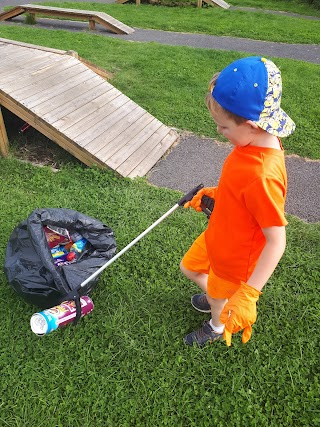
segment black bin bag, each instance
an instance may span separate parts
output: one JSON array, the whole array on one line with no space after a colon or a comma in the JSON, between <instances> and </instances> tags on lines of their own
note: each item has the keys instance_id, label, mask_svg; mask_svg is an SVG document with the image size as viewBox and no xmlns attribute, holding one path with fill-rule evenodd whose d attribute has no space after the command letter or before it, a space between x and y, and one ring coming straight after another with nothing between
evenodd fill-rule
<instances>
[{"instance_id":1,"label":"black bin bag","mask_svg":"<svg viewBox=\"0 0 320 427\"><path fill-rule=\"evenodd\" d=\"M56 208L35 209L27 219L18 225L13 231L9 239L6 252L4 269L7 279L14 290L26 301L42 309L46 309L59 304L67 298L74 290L79 289L79 285L115 255L116 249L116 243L113 230L98 220L73 210ZM65 228L71 233L79 232L89 243L77 262L57 267L54 262L44 231L45 225ZM79 290L78 295L88 295L98 280L97 278Z\"/></svg>"}]
</instances>

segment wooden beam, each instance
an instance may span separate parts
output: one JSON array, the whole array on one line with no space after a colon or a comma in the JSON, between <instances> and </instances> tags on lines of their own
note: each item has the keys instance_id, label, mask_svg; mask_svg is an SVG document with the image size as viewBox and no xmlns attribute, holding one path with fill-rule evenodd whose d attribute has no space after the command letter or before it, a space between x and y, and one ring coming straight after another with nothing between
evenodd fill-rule
<instances>
[{"instance_id":1,"label":"wooden beam","mask_svg":"<svg viewBox=\"0 0 320 427\"><path fill-rule=\"evenodd\" d=\"M71 9L29 4L25 4L11 10L10 13L6 12L0 14L0 21L12 18L26 12L31 15L40 14L47 16L59 16L64 18L77 19L84 19L89 21L89 29L94 31L96 22L102 25L112 32L120 34L129 34L135 31L134 29L126 25L109 15L102 12L98 12L85 10ZM141 1L140 0L136 0L137 4Z\"/></svg>"},{"instance_id":2,"label":"wooden beam","mask_svg":"<svg viewBox=\"0 0 320 427\"><path fill-rule=\"evenodd\" d=\"M9 146L7 134L3 117L1 109L1 105L0 108L0 152L3 157L5 157L8 155L9 151Z\"/></svg>"},{"instance_id":3,"label":"wooden beam","mask_svg":"<svg viewBox=\"0 0 320 427\"><path fill-rule=\"evenodd\" d=\"M0 14L0 21L2 21L7 20L20 15L24 13L25 13L25 9L19 6L7 11L6 11Z\"/></svg>"},{"instance_id":4,"label":"wooden beam","mask_svg":"<svg viewBox=\"0 0 320 427\"><path fill-rule=\"evenodd\" d=\"M229 4L223 0L202 0L205 2L209 5L222 7L222 8L226 9L230 8L230 4Z\"/></svg>"},{"instance_id":5,"label":"wooden beam","mask_svg":"<svg viewBox=\"0 0 320 427\"><path fill-rule=\"evenodd\" d=\"M77 158L82 162L88 166L92 166L95 165L101 168L107 167L106 165L95 157L90 155L87 151L83 150L72 141L68 138L33 114L25 108L20 105L12 99L7 96L1 96L1 90L0 92L0 101L2 105L16 115L29 124L41 133L70 153Z\"/></svg>"}]
</instances>

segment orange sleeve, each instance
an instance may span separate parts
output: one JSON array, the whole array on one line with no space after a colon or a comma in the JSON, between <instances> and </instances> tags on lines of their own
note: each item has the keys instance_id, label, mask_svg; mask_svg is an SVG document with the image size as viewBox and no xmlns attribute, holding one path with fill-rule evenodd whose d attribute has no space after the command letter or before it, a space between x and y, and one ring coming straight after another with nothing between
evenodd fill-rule
<instances>
[{"instance_id":1,"label":"orange sleeve","mask_svg":"<svg viewBox=\"0 0 320 427\"><path fill-rule=\"evenodd\" d=\"M284 226L288 224L284 214L284 208L286 193L285 183L276 178L261 177L263 178L256 179L245 191L244 197L247 208L256 220L261 228L265 228L273 226Z\"/></svg>"}]
</instances>

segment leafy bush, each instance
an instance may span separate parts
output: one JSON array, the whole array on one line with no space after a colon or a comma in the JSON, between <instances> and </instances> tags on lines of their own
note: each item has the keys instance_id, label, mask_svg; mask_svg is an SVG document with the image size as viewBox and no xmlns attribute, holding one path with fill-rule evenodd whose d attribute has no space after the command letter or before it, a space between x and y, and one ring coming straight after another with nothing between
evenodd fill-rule
<instances>
[{"instance_id":1,"label":"leafy bush","mask_svg":"<svg viewBox=\"0 0 320 427\"><path fill-rule=\"evenodd\" d=\"M320 0L299 0L303 3L306 3L311 5L318 9L320 9Z\"/></svg>"}]
</instances>

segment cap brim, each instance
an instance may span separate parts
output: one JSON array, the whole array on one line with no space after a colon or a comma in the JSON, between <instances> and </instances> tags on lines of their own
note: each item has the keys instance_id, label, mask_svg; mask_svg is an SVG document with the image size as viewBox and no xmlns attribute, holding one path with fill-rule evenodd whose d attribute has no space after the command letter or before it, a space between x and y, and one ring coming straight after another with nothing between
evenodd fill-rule
<instances>
[{"instance_id":1,"label":"cap brim","mask_svg":"<svg viewBox=\"0 0 320 427\"><path fill-rule=\"evenodd\" d=\"M284 137L288 136L294 132L296 126L293 120L280 108L280 109L265 117L261 115L258 121L255 122L258 126L267 132L273 135L280 137Z\"/></svg>"}]
</instances>

